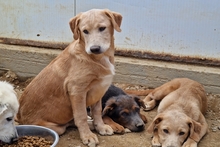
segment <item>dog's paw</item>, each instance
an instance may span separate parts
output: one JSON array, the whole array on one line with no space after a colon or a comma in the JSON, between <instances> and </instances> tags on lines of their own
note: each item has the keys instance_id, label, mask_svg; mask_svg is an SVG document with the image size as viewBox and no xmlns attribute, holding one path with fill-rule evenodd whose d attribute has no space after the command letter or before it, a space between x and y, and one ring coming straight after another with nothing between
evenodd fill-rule
<instances>
[{"instance_id":1,"label":"dog's paw","mask_svg":"<svg viewBox=\"0 0 220 147\"><path fill-rule=\"evenodd\" d=\"M147 111L154 109L150 106L151 105L146 104L145 103L146 108L142 110Z\"/></svg>"},{"instance_id":2,"label":"dog's paw","mask_svg":"<svg viewBox=\"0 0 220 147\"><path fill-rule=\"evenodd\" d=\"M152 144L152 147L159 147L163 146L159 143L154 143L156 144Z\"/></svg>"},{"instance_id":3,"label":"dog's paw","mask_svg":"<svg viewBox=\"0 0 220 147\"><path fill-rule=\"evenodd\" d=\"M127 128L124 129L125 133L131 133L132 131Z\"/></svg>"},{"instance_id":4,"label":"dog's paw","mask_svg":"<svg viewBox=\"0 0 220 147\"><path fill-rule=\"evenodd\" d=\"M96 147L97 143L98 145L99 143L97 136L93 133L88 133L90 134L87 134L82 137L81 137L83 144L88 145L90 147Z\"/></svg>"},{"instance_id":5,"label":"dog's paw","mask_svg":"<svg viewBox=\"0 0 220 147\"><path fill-rule=\"evenodd\" d=\"M110 135L114 134L114 132L112 128L108 125L104 124L104 125L97 127L96 130L100 133L98 134L105 135Z\"/></svg>"},{"instance_id":6,"label":"dog's paw","mask_svg":"<svg viewBox=\"0 0 220 147\"><path fill-rule=\"evenodd\" d=\"M161 147L162 146L160 142L159 143L159 139L158 136L154 136L152 140L152 147Z\"/></svg>"},{"instance_id":7,"label":"dog's paw","mask_svg":"<svg viewBox=\"0 0 220 147\"><path fill-rule=\"evenodd\" d=\"M116 123L117 124L110 125L114 132L115 133L120 134L124 134L125 132L125 131L124 127Z\"/></svg>"},{"instance_id":8,"label":"dog's paw","mask_svg":"<svg viewBox=\"0 0 220 147\"><path fill-rule=\"evenodd\" d=\"M185 143L184 143L182 147L197 147L197 142L196 142L190 138L189 137Z\"/></svg>"},{"instance_id":9,"label":"dog's paw","mask_svg":"<svg viewBox=\"0 0 220 147\"><path fill-rule=\"evenodd\" d=\"M156 101L151 97L153 96L148 96L143 100L146 108L143 110L147 111L152 110L156 105Z\"/></svg>"}]
</instances>

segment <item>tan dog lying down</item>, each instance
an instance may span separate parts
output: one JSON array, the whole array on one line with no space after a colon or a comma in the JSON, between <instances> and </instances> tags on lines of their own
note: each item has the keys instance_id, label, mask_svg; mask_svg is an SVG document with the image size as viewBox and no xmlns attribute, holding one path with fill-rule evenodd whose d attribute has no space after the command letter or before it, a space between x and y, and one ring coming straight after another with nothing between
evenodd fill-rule
<instances>
[{"instance_id":1,"label":"tan dog lying down","mask_svg":"<svg viewBox=\"0 0 220 147\"><path fill-rule=\"evenodd\" d=\"M185 78L177 78L155 89L144 99L147 109L147 110L151 110L156 106L156 102L161 100L161 101L158 107L158 113L151 124L149 126L147 130L154 135L153 137L152 144L153 146L172 147L197 147L197 144L204 135L206 134L208 126L205 119L203 115L207 109L207 99L206 94L202 85L192 80Z\"/></svg>"},{"instance_id":2,"label":"tan dog lying down","mask_svg":"<svg viewBox=\"0 0 220 147\"><path fill-rule=\"evenodd\" d=\"M31 83L27 86L20 99L20 108L17 117L20 124L31 124L44 126L53 129L59 134L63 134L69 125L73 125L72 121L74 118L74 123L78 128L80 136L84 144L88 144L90 146L94 146L99 143L97 137L90 129L87 122L87 114L86 107L90 105L93 116L95 129L102 135L110 135L114 133L111 127L103 123L101 111L102 111L100 100L105 93L112 82L112 79L115 72L114 69L114 29L119 32L121 31L120 27L122 18L121 14L107 10L94 9L89 11L79 14L70 20L70 27L74 35L75 41L71 43L68 47L35 77Z\"/></svg>"}]
</instances>

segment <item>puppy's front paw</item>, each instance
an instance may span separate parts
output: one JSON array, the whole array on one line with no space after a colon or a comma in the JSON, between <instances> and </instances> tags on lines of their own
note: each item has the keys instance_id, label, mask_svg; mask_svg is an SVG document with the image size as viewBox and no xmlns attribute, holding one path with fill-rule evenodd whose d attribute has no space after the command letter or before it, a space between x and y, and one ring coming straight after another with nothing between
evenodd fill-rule
<instances>
[{"instance_id":1,"label":"puppy's front paw","mask_svg":"<svg viewBox=\"0 0 220 147\"><path fill-rule=\"evenodd\" d=\"M88 133L90 134L87 134L81 137L83 144L85 144L89 146L90 147L96 147L97 143L98 145L99 143L97 136L93 133Z\"/></svg>"},{"instance_id":2,"label":"puppy's front paw","mask_svg":"<svg viewBox=\"0 0 220 147\"><path fill-rule=\"evenodd\" d=\"M148 111L153 109L154 107L151 106L147 103L145 103L146 109L145 107L144 111Z\"/></svg>"},{"instance_id":3,"label":"puppy's front paw","mask_svg":"<svg viewBox=\"0 0 220 147\"><path fill-rule=\"evenodd\" d=\"M152 147L161 147L161 144L160 144L158 136L154 136L152 140Z\"/></svg>"},{"instance_id":4,"label":"puppy's front paw","mask_svg":"<svg viewBox=\"0 0 220 147\"><path fill-rule=\"evenodd\" d=\"M182 147L197 147L197 142L196 142L190 138L189 137L185 143L184 143Z\"/></svg>"},{"instance_id":5,"label":"puppy's front paw","mask_svg":"<svg viewBox=\"0 0 220 147\"><path fill-rule=\"evenodd\" d=\"M156 102L152 93L150 94L143 99L145 100L143 100L146 107L144 110L146 111L151 110L156 106Z\"/></svg>"},{"instance_id":6,"label":"puppy's front paw","mask_svg":"<svg viewBox=\"0 0 220 147\"><path fill-rule=\"evenodd\" d=\"M124 134L125 132L125 131L124 127L116 123L111 125L110 125L114 132L120 134Z\"/></svg>"},{"instance_id":7,"label":"puppy's front paw","mask_svg":"<svg viewBox=\"0 0 220 147\"><path fill-rule=\"evenodd\" d=\"M100 133L98 134L105 135L110 135L114 134L113 129L108 125L104 124L104 125L99 126L95 129Z\"/></svg>"},{"instance_id":8,"label":"puppy's front paw","mask_svg":"<svg viewBox=\"0 0 220 147\"><path fill-rule=\"evenodd\" d=\"M161 147L161 144L152 144L152 147Z\"/></svg>"},{"instance_id":9,"label":"puppy's front paw","mask_svg":"<svg viewBox=\"0 0 220 147\"><path fill-rule=\"evenodd\" d=\"M132 131L127 128L123 129L125 130L125 133L131 133Z\"/></svg>"},{"instance_id":10,"label":"puppy's front paw","mask_svg":"<svg viewBox=\"0 0 220 147\"><path fill-rule=\"evenodd\" d=\"M152 99L153 100L148 101L144 101L146 108L143 110L147 111L152 110L156 105L156 101Z\"/></svg>"}]
</instances>

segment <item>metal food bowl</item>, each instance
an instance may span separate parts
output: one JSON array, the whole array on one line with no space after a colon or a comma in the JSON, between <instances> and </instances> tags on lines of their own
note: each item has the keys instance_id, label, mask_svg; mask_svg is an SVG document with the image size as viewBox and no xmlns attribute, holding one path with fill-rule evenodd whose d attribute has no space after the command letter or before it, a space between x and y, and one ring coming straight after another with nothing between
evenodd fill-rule
<instances>
[{"instance_id":1,"label":"metal food bowl","mask_svg":"<svg viewBox=\"0 0 220 147\"><path fill-rule=\"evenodd\" d=\"M17 132L19 136L19 137L26 136L37 136L42 137L48 140L48 141L52 141L54 143L50 146L53 147L55 147L57 144L59 140L59 137L57 133L51 129L45 127L34 125L18 125L17 127L16 125Z\"/></svg>"}]
</instances>

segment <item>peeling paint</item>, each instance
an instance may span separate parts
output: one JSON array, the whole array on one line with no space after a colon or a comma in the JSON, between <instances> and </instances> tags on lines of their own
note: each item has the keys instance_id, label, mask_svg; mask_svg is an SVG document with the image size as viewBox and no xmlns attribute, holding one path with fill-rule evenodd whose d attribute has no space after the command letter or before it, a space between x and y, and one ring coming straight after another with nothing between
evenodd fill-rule
<instances>
[{"instance_id":1,"label":"peeling paint","mask_svg":"<svg viewBox=\"0 0 220 147\"><path fill-rule=\"evenodd\" d=\"M141 59L148 59L165 61L170 62L176 62L190 64L196 64L200 65L220 67L220 60L218 60L210 58L206 58L198 56L193 57L191 56L183 56L170 54L164 53L155 53L148 51L131 50L116 48L115 55L129 57L133 57ZM0 38L0 43L15 45L31 46L36 47L48 48L55 49L59 49L63 50L64 48L68 46L68 43L48 42L43 42L28 40L13 39L7 38Z\"/></svg>"},{"instance_id":2,"label":"peeling paint","mask_svg":"<svg viewBox=\"0 0 220 147\"><path fill-rule=\"evenodd\" d=\"M198 56L195 57L191 56L185 56L175 55L164 53L155 53L147 51L142 51L121 49L116 49L115 55L123 56L128 57L133 57L141 59L147 59L158 60L170 62L174 62L190 64L195 64L200 65L220 67L220 60L208 58L206 58Z\"/></svg>"},{"instance_id":3,"label":"peeling paint","mask_svg":"<svg viewBox=\"0 0 220 147\"><path fill-rule=\"evenodd\" d=\"M111 1L103 0L95 0L91 1L85 0L46 1L42 0L34 1L23 0L23 2L11 0L0 1L0 14L1 18L0 29L0 43L21 45L30 46L43 47L55 49L64 49L73 39L68 23L70 18L79 13L94 8L106 8L122 14L123 18L121 27L122 33L115 32L115 44L117 48L116 55L147 59L159 60L173 62L181 62L189 64L199 64L207 66L219 66L220 58L220 24L219 26L220 18L220 1L216 0L208 1L204 0L168 1L159 0L133 1L127 1L123 0L119 2L115 0Z\"/></svg>"},{"instance_id":4,"label":"peeling paint","mask_svg":"<svg viewBox=\"0 0 220 147\"><path fill-rule=\"evenodd\" d=\"M42 41L26 40L17 39L7 38L0 38L0 43L6 44L17 45L29 46L38 47L46 48L57 49L63 49L67 47L68 45L68 43L56 42L48 42L50 41L46 42L47 41L43 42Z\"/></svg>"}]
</instances>

